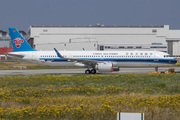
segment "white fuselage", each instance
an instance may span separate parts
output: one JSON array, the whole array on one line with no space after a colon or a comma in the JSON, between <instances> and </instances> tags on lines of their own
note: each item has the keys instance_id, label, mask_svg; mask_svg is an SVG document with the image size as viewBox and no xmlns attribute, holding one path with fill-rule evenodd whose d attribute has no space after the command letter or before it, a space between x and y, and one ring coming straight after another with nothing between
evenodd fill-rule
<instances>
[{"instance_id":1,"label":"white fuselage","mask_svg":"<svg viewBox=\"0 0 180 120\"><path fill-rule=\"evenodd\" d=\"M113 63L113 67L132 66L165 66L174 64L177 62L176 59L175 59L171 57L167 57L168 54L166 53L155 51L60 51L61 55L65 58L70 58L88 60L93 60L99 62L108 62ZM25 55L21 59L29 62L43 65L56 66L81 66L81 62L80 64L79 61L77 65L77 61L71 61L67 59L59 58L56 53L55 51L31 51L27 52L11 52L11 54L16 54Z\"/></svg>"}]
</instances>

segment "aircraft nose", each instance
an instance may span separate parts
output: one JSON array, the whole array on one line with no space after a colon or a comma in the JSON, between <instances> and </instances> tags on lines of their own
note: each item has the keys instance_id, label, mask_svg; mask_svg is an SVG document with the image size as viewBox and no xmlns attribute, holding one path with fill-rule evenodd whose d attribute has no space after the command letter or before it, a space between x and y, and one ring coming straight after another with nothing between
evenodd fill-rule
<instances>
[{"instance_id":1,"label":"aircraft nose","mask_svg":"<svg viewBox=\"0 0 180 120\"><path fill-rule=\"evenodd\" d=\"M174 58L173 62L176 64L177 62L178 61Z\"/></svg>"}]
</instances>

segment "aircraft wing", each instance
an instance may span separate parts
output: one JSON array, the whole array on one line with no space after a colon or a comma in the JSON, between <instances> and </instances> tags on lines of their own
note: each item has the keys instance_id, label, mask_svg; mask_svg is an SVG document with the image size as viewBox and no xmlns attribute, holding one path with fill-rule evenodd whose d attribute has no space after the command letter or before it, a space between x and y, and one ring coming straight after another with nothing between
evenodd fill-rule
<instances>
[{"instance_id":1,"label":"aircraft wing","mask_svg":"<svg viewBox=\"0 0 180 120\"><path fill-rule=\"evenodd\" d=\"M55 47L54 49L58 57L61 58L66 59L70 61L74 61L79 62L86 65L94 65L99 62L101 61L92 60L82 59L68 58L63 57L56 49ZM103 60L102 62L104 62Z\"/></svg>"}]
</instances>

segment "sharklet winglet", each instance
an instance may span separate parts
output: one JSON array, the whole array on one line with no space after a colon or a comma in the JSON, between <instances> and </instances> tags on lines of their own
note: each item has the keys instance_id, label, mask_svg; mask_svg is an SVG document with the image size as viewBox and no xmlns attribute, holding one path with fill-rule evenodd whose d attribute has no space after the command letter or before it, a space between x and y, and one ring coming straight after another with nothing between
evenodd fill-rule
<instances>
[{"instance_id":1,"label":"sharklet winglet","mask_svg":"<svg viewBox=\"0 0 180 120\"><path fill-rule=\"evenodd\" d=\"M54 49L56 53L59 58L64 58L56 49L55 47Z\"/></svg>"}]
</instances>

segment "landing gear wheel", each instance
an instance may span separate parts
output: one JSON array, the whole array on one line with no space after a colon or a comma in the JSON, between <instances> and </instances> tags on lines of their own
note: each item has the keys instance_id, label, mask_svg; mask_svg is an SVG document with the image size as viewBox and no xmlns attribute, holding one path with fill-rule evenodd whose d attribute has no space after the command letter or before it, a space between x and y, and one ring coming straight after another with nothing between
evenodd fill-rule
<instances>
[{"instance_id":1,"label":"landing gear wheel","mask_svg":"<svg viewBox=\"0 0 180 120\"><path fill-rule=\"evenodd\" d=\"M155 67L155 71L158 71L158 67Z\"/></svg>"},{"instance_id":2,"label":"landing gear wheel","mask_svg":"<svg viewBox=\"0 0 180 120\"><path fill-rule=\"evenodd\" d=\"M96 70L94 69L92 69L91 72L92 74L96 74Z\"/></svg>"},{"instance_id":3,"label":"landing gear wheel","mask_svg":"<svg viewBox=\"0 0 180 120\"><path fill-rule=\"evenodd\" d=\"M91 74L91 71L90 70L86 70L85 73L86 74Z\"/></svg>"}]
</instances>

